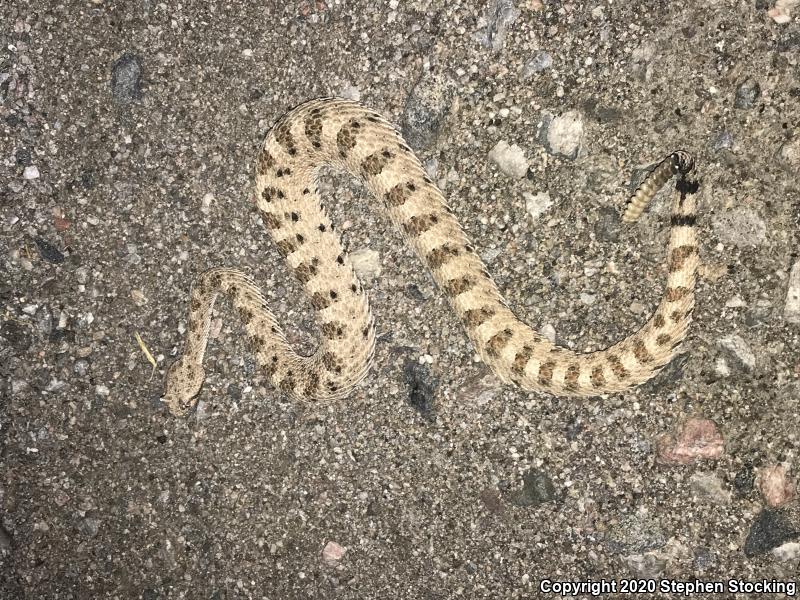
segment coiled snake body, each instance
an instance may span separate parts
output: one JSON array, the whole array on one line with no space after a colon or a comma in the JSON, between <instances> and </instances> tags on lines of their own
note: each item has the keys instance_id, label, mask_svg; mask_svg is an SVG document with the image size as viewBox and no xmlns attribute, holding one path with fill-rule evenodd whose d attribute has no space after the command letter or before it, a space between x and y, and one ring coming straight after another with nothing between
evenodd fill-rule
<instances>
[{"instance_id":1,"label":"coiled snake body","mask_svg":"<svg viewBox=\"0 0 800 600\"><path fill-rule=\"evenodd\" d=\"M653 316L636 332L605 350L583 354L555 345L512 313L441 193L398 132L378 114L354 102L335 98L311 100L286 114L268 133L256 165L256 202L267 230L306 290L317 313L323 340L311 356L300 356L290 346L255 282L239 270L218 267L202 273L191 290L188 332L182 357L168 370L163 400L175 415L184 415L193 407L204 378L202 363L207 344L213 305L219 293L227 293L242 320L257 361L277 388L294 397L320 400L344 397L367 375L374 354L375 330L368 300L316 191L316 172L322 164L340 168L361 179L373 195L378 198L447 297L478 354L500 379L526 389L570 396L591 396L622 391L648 380L674 357L691 320L698 253L694 228L695 202L684 177L695 167L690 155L678 151L666 157L648 176L630 200L623 220L634 221L654 195L674 174L681 177L673 202L667 259L668 273L665 293Z\"/></svg>"}]
</instances>

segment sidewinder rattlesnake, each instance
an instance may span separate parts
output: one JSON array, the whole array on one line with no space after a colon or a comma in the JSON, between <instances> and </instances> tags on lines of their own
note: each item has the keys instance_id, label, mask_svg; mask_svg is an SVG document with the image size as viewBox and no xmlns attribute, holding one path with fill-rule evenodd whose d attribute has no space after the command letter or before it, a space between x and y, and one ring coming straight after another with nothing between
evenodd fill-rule
<instances>
[{"instance_id":1,"label":"sidewinder rattlesnake","mask_svg":"<svg viewBox=\"0 0 800 600\"><path fill-rule=\"evenodd\" d=\"M568 396L592 396L623 391L651 378L676 355L691 319L698 254L694 228L696 204L685 176L695 167L692 157L683 152L674 152L656 166L632 196L622 220L634 222L654 195L673 175L680 175L673 201L667 260L668 275L664 296L651 318L636 332L605 350L581 354L555 345L513 314L440 192L396 129L378 114L354 102L335 98L321 98L302 104L282 117L267 135L256 165L256 202L267 230L307 291L318 316L323 340L311 356L300 356L289 345L257 285L239 269L213 268L201 274L191 290L188 333L183 354L168 370L163 400L174 415L184 415L195 405L204 377L202 363L208 341L212 308L219 293L227 293L242 320L258 364L265 370L274 386L293 397L318 400L343 398L365 377L372 363L376 334L367 295L358 280L316 190L317 171L323 164L339 168L362 180L374 196L382 200L387 211L447 297L478 354L502 381L512 383L523 389Z\"/></svg>"}]
</instances>

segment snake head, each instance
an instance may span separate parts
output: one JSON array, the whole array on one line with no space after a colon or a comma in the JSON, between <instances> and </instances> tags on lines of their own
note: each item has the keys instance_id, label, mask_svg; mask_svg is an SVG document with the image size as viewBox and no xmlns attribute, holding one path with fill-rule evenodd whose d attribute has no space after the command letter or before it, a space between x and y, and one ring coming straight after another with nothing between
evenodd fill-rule
<instances>
[{"instance_id":1,"label":"snake head","mask_svg":"<svg viewBox=\"0 0 800 600\"><path fill-rule=\"evenodd\" d=\"M166 378L164 394L160 400L167 405L171 413L175 416L185 416L195 407L197 400L197 396L204 380L204 372L201 367L187 362L182 357L169 368Z\"/></svg>"}]
</instances>

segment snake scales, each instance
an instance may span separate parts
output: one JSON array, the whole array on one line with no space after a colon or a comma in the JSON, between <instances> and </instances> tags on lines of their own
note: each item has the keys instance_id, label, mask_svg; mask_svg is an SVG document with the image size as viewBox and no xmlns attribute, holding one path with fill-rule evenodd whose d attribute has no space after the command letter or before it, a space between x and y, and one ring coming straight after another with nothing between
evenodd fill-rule
<instances>
[{"instance_id":1,"label":"snake scales","mask_svg":"<svg viewBox=\"0 0 800 600\"><path fill-rule=\"evenodd\" d=\"M200 275L191 291L188 333L183 354L168 370L163 400L174 415L184 415L195 405L204 377L202 363L208 340L212 309L218 294L227 293L241 318L257 361L277 388L293 397L319 400L345 397L365 377L371 365L375 344L375 329L367 296L359 282L317 192L315 176L320 165L331 165L361 179L376 198L381 199L392 221L402 230L411 247L426 265L465 327L466 333L483 361L503 380L521 388L570 396L591 396L628 389L651 378L674 357L691 321L698 254L695 233L695 202L685 178L695 164L686 152L673 152L655 167L631 198L622 220L635 221L658 190L675 174L681 176L673 201L667 260L667 286L658 308L639 330L605 350L582 354L557 346L514 316L440 192L400 134L380 115L354 102L329 97L306 102L285 115L269 132L256 162L256 202L265 226L312 300L322 332L321 344L311 356L301 356L292 350L257 285L240 270L213 268Z\"/></svg>"}]
</instances>

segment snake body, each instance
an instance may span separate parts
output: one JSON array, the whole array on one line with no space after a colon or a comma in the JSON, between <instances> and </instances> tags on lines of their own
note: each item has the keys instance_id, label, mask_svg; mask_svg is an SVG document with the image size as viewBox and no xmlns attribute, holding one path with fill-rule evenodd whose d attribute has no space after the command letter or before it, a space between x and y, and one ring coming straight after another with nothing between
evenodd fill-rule
<instances>
[{"instance_id":1,"label":"snake body","mask_svg":"<svg viewBox=\"0 0 800 600\"><path fill-rule=\"evenodd\" d=\"M446 296L480 357L501 380L528 390L568 396L590 396L623 391L650 379L675 356L691 320L698 253L695 232L695 201L684 185L674 194L667 259L668 276L663 298L650 319L636 332L605 350L581 354L556 345L514 315L435 184L427 175L418 158L391 124L378 114L354 102L335 98L321 98L304 103L283 116L267 135L256 163L256 203L266 229L309 295L316 310L322 336L318 349L310 356L300 356L290 346L256 283L238 269L214 268L201 274L191 290L188 331L183 354L168 371L163 400L175 415L185 415L194 405L204 378L202 363L208 340L212 308L219 293L228 294L244 325L253 353L275 387L292 397L325 401L346 396L367 375L375 350L375 327L367 298L316 191L317 170L324 165L339 168L360 179L383 206ZM683 181L695 164L688 154L675 151L655 167L630 200L623 220L635 220L658 190L675 174Z\"/></svg>"}]
</instances>

